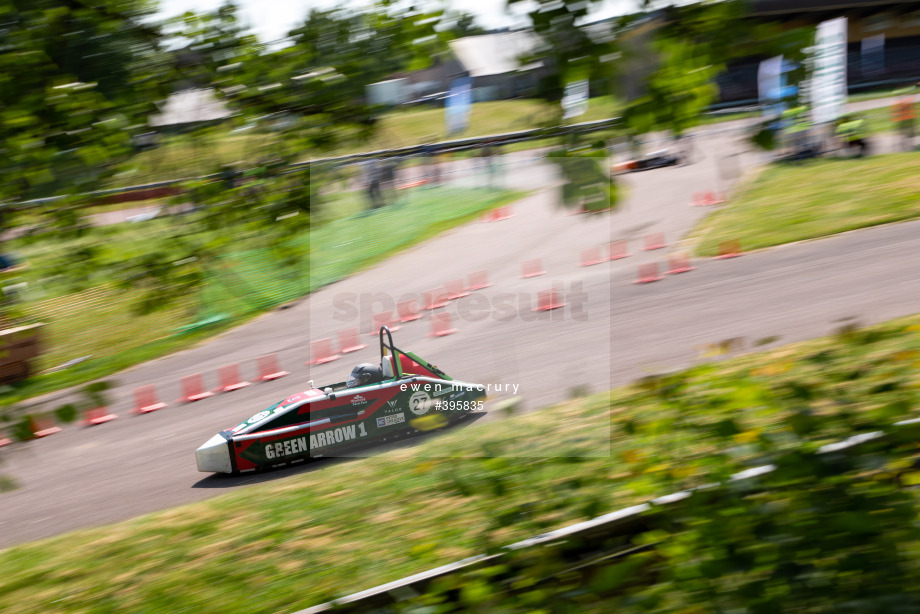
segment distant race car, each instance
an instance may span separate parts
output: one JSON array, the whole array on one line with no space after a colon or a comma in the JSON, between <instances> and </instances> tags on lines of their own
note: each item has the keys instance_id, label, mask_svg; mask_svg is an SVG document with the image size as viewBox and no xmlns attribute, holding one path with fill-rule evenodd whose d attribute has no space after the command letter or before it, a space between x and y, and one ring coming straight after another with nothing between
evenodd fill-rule
<instances>
[{"instance_id":1,"label":"distant race car","mask_svg":"<svg viewBox=\"0 0 920 614\"><path fill-rule=\"evenodd\" d=\"M626 172L647 170L677 165L682 162L682 157L678 154L664 150L650 153L637 160L629 160L618 164L614 164L610 169L614 172Z\"/></svg>"},{"instance_id":2,"label":"distant race car","mask_svg":"<svg viewBox=\"0 0 920 614\"><path fill-rule=\"evenodd\" d=\"M196 450L197 469L203 472L236 473L280 466L337 453L417 432L437 429L483 411L485 386L453 380L438 368L410 352L395 348L389 328L383 327L379 330L381 365L364 364L356 366L347 381L294 394L232 428L221 431Z\"/></svg>"}]
</instances>

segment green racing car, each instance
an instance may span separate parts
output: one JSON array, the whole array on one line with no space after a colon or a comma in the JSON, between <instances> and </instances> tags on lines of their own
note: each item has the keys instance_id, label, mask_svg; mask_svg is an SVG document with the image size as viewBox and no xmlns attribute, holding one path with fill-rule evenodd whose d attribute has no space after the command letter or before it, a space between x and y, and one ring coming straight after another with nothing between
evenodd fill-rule
<instances>
[{"instance_id":1,"label":"green racing car","mask_svg":"<svg viewBox=\"0 0 920 614\"><path fill-rule=\"evenodd\" d=\"M483 410L486 386L454 380L435 366L414 354L395 347L389 329L384 326L379 330L380 366L366 363L356 366L347 381L308 389L290 396L232 428L220 431L195 451L198 471L217 473L237 473L275 467L340 453L417 432L442 428Z\"/></svg>"}]
</instances>

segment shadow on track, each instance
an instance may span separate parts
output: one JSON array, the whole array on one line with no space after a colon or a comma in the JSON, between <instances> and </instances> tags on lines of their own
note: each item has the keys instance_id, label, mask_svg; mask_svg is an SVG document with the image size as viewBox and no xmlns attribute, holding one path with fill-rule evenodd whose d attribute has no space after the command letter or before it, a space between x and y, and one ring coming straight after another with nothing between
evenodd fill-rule
<instances>
[{"instance_id":1,"label":"shadow on track","mask_svg":"<svg viewBox=\"0 0 920 614\"><path fill-rule=\"evenodd\" d=\"M192 488L215 489L225 489L267 482L309 472L321 470L341 464L375 456L394 450L414 447L435 437L470 425L486 416L489 412L477 412L462 421L434 431L402 435L397 439L383 443L372 443L353 449L349 452L334 456L306 459L282 466L257 470L252 472L234 475L217 473L206 476L192 485Z\"/></svg>"}]
</instances>

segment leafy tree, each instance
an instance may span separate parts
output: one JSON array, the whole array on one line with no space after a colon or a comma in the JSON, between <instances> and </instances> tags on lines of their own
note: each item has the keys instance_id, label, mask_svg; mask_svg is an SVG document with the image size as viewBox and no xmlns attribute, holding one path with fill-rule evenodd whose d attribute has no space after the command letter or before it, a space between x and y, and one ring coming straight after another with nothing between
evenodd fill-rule
<instances>
[{"instance_id":1,"label":"leafy tree","mask_svg":"<svg viewBox=\"0 0 920 614\"><path fill-rule=\"evenodd\" d=\"M601 0L539 0L529 15L534 32L539 36L540 42L537 49L525 59L529 61L541 60L548 69L548 73L541 83L541 95L548 101L561 101L566 83L576 80L588 79L598 83L609 84L615 67L609 60L614 57L617 50L614 34L619 22L600 24L591 30L584 27L592 8L600 5ZM508 5L512 6L523 0L509 0Z\"/></svg>"},{"instance_id":2,"label":"leafy tree","mask_svg":"<svg viewBox=\"0 0 920 614\"><path fill-rule=\"evenodd\" d=\"M656 130L668 130L678 137L698 123L701 114L718 99L717 76L724 71L731 60L748 57L768 57L780 55L800 64L808 38L807 29L782 30L777 24L756 22L747 18L748 5L740 0L729 0L724 2L695 4L684 6L669 6L658 14L654 42L644 49L657 58L657 64L644 79L644 92L628 105L624 117L631 132L641 134ZM799 68L793 78L800 78L804 72Z\"/></svg>"},{"instance_id":3,"label":"leafy tree","mask_svg":"<svg viewBox=\"0 0 920 614\"><path fill-rule=\"evenodd\" d=\"M561 101L567 83L584 80L607 88L611 83L617 67L613 63L618 47L614 34L624 20L596 24L591 28L585 28L591 8L600 4L593 0L581 2L572 1L540 0L529 14L532 26L540 41L536 50L523 59L527 61L541 61L549 69L540 86L541 95L550 102ZM559 169L566 182L562 189L561 202L567 208L591 211L611 210L616 206L620 194L606 169L606 153L603 143L593 142L589 145L580 143L578 137L571 137L567 145L552 152L549 158ZM555 125L562 123L561 112L553 118ZM509 0L509 6L519 1ZM591 93L601 93L596 89Z\"/></svg>"},{"instance_id":4,"label":"leafy tree","mask_svg":"<svg viewBox=\"0 0 920 614\"><path fill-rule=\"evenodd\" d=\"M130 151L130 127L149 110L155 92L160 91L155 79L145 79L145 75L159 70L158 31L142 21L151 14L151 6L140 0L112 0L90 3L77 0L5 0L0 5L0 41L4 68L0 93L3 120L0 128L1 178L0 199L13 200L92 189L113 169L112 162Z\"/></svg>"},{"instance_id":5,"label":"leafy tree","mask_svg":"<svg viewBox=\"0 0 920 614\"><path fill-rule=\"evenodd\" d=\"M452 34L458 38L485 34L489 31L479 24L475 15L471 13L462 10L455 12L451 12L448 16L451 21L447 27Z\"/></svg>"},{"instance_id":6,"label":"leafy tree","mask_svg":"<svg viewBox=\"0 0 920 614\"><path fill-rule=\"evenodd\" d=\"M400 71L424 66L446 50L446 41L450 35L436 28L441 21L441 12L424 12L387 0L362 13L344 9L311 9L303 21L288 34L291 44L280 49L269 49L257 42L239 22L236 6L229 2L215 12L185 15L178 24L178 34L189 43L187 54L189 65L184 71L186 78L199 85L212 85L227 104L241 113L240 119L267 118L284 119L280 138L285 144L287 158L295 151L329 149L351 139L368 137L373 129L377 110L365 104L365 86Z\"/></svg>"},{"instance_id":7,"label":"leafy tree","mask_svg":"<svg viewBox=\"0 0 920 614\"><path fill-rule=\"evenodd\" d=\"M616 207L620 195L615 182L610 178L606 168L607 162L607 154L602 145L584 149L575 148L569 151L557 150L549 158L559 169L566 182L562 187L562 204L567 208L595 212L610 210Z\"/></svg>"},{"instance_id":8,"label":"leafy tree","mask_svg":"<svg viewBox=\"0 0 920 614\"><path fill-rule=\"evenodd\" d=\"M694 46L685 42L663 40L658 43L660 63L657 69L648 77L644 95L631 102L624 114L624 119L632 132L642 134L662 129L670 130L674 135L680 135L697 123L698 118L717 99L718 89L714 80L718 70L708 58L698 53Z\"/></svg>"},{"instance_id":9,"label":"leafy tree","mask_svg":"<svg viewBox=\"0 0 920 614\"><path fill-rule=\"evenodd\" d=\"M257 54L262 50L258 40L239 19L239 8L232 0L228 0L215 10L196 13L189 11L169 21L174 36L186 44L177 54L179 73L193 85L208 86L219 76L220 72L240 61L246 59L249 54Z\"/></svg>"},{"instance_id":10,"label":"leafy tree","mask_svg":"<svg viewBox=\"0 0 920 614\"><path fill-rule=\"evenodd\" d=\"M126 259L117 266L117 274L121 288L141 291L134 305L134 310L137 315L145 315L160 309L166 308L191 295L202 287L207 270L213 258L213 250L207 245L190 245L184 237L177 235L163 241L158 249L140 254Z\"/></svg>"}]
</instances>

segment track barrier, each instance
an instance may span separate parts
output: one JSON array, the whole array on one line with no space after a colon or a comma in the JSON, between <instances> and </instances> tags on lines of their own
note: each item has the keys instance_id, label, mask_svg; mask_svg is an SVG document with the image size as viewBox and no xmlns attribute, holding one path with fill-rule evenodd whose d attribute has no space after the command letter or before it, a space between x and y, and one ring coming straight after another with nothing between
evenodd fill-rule
<instances>
[{"instance_id":1,"label":"track barrier","mask_svg":"<svg viewBox=\"0 0 920 614\"><path fill-rule=\"evenodd\" d=\"M134 389L134 394L135 404L134 413L139 414L149 413L166 407L168 404L158 401L155 385L151 384L143 386Z\"/></svg>"},{"instance_id":2,"label":"track barrier","mask_svg":"<svg viewBox=\"0 0 920 614\"><path fill-rule=\"evenodd\" d=\"M660 249L667 247L665 241L663 232L655 232L657 233L652 233L646 236L643 250L650 251Z\"/></svg>"},{"instance_id":3,"label":"track barrier","mask_svg":"<svg viewBox=\"0 0 920 614\"><path fill-rule=\"evenodd\" d=\"M38 414L30 416L30 424L33 435L36 438L41 438L46 437L61 431L60 427L55 425L53 417L47 414Z\"/></svg>"},{"instance_id":4,"label":"track barrier","mask_svg":"<svg viewBox=\"0 0 920 614\"><path fill-rule=\"evenodd\" d=\"M600 247L593 247L581 251L581 262L580 266L585 267L600 264L607 260L602 256L602 251Z\"/></svg>"},{"instance_id":5,"label":"track barrier","mask_svg":"<svg viewBox=\"0 0 920 614\"><path fill-rule=\"evenodd\" d=\"M725 201L724 194L720 195L715 192L710 190L711 191L700 192L695 194L691 206L710 206L724 203Z\"/></svg>"},{"instance_id":6,"label":"track barrier","mask_svg":"<svg viewBox=\"0 0 920 614\"><path fill-rule=\"evenodd\" d=\"M201 400L213 396L213 392L204 390L203 378L202 374L199 373L190 375L181 378L182 397L177 402L187 403Z\"/></svg>"},{"instance_id":7,"label":"track barrier","mask_svg":"<svg viewBox=\"0 0 920 614\"><path fill-rule=\"evenodd\" d=\"M658 264L657 262L639 265L638 270L638 278L632 283L637 284L641 284L655 282L663 279L663 277L659 275Z\"/></svg>"},{"instance_id":8,"label":"track barrier","mask_svg":"<svg viewBox=\"0 0 920 614\"><path fill-rule=\"evenodd\" d=\"M494 216L492 221L501 221L509 219L514 216L514 214L511 206L504 206L499 208L494 211Z\"/></svg>"},{"instance_id":9,"label":"track barrier","mask_svg":"<svg viewBox=\"0 0 920 614\"><path fill-rule=\"evenodd\" d=\"M522 264L522 278L530 278L546 274L546 271L542 268L541 260L538 258L525 261Z\"/></svg>"},{"instance_id":10,"label":"track barrier","mask_svg":"<svg viewBox=\"0 0 920 614\"><path fill-rule=\"evenodd\" d=\"M504 206L485 213L481 216L481 222L494 222L506 220L514 216L514 214L510 206Z\"/></svg>"},{"instance_id":11,"label":"track barrier","mask_svg":"<svg viewBox=\"0 0 920 614\"><path fill-rule=\"evenodd\" d=\"M397 186L396 190L401 190L410 189L415 187L419 187L428 183L428 179L419 180Z\"/></svg>"},{"instance_id":12,"label":"track barrier","mask_svg":"<svg viewBox=\"0 0 920 614\"><path fill-rule=\"evenodd\" d=\"M251 385L251 382L245 381L241 378L239 364L235 363L227 366L220 367L218 371L220 384L217 392L227 392L237 390Z\"/></svg>"},{"instance_id":13,"label":"track barrier","mask_svg":"<svg viewBox=\"0 0 920 614\"><path fill-rule=\"evenodd\" d=\"M465 281L462 279L452 280L445 284L445 288L448 300L455 300L469 295L470 294L469 290L465 287Z\"/></svg>"},{"instance_id":14,"label":"track barrier","mask_svg":"<svg viewBox=\"0 0 920 614\"><path fill-rule=\"evenodd\" d=\"M324 338L311 343L311 360L306 364L315 365L328 363L338 359L340 355L334 352L331 339L329 338Z\"/></svg>"},{"instance_id":15,"label":"track barrier","mask_svg":"<svg viewBox=\"0 0 920 614\"><path fill-rule=\"evenodd\" d=\"M417 320L421 318L417 306L417 299L409 299L404 301L400 301L397 305L397 312L398 318L401 323L405 323Z\"/></svg>"},{"instance_id":16,"label":"track barrier","mask_svg":"<svg viewBox=\"0 0 920 614\"><path fill-rule=\"evenodd\" d=\"M714 258L721 259L734 258L742 255L740 245L740 241L736 239L732 240L720 242L719 247L719 254Z\"/></svg>"},{"instance_id":17,"label":"track barrier","mask_svg":"<svg viewBox=\"0 0 920 614\"><path fill-rule=\"evenodd\" d=\"M714 199L711 192L699 192L694 195L694 199L692 205L697 207L708 206L715 204Z\"/></svg>"},{"instance_id":18,"label":"track barrier","mask_svg":"<svg viewBox=\"0 0 920 614\"><path fill-rule=\"evenodd\" d=\"M488 280L488 272L484 270L469 273L469 286L470 290L478 290L490 287L493 285Z\"/></svg>"},{"instance_id":19,"label":"track barrier","mask_svg":"<svg viewBox=\"0 0 920 614\"><path fill-rule=\"evenodd\" d=\"M259 381L271 381L289 375L289 372L281 370L277 355L273 353L258 358Z\"/></svg>"},{"instance_id":20,"label":"track barrier","mask_svg":"<svg viewBox=\"0 0 920 614\"><path fill-rule=\"evenodd\" d=\"M692 266L690 259L686 254L673 254L669 256L669 268L666 272L666 274L677 274L692 271L697 267Z\"/></svg>"},{"instance_id":21,"label":"track barrier","mask_svg":"<svg viewBox=\"0 0 920 614\"><path fill-rule=\"evenodd\" d=\"M423 309L430 310L441 308L447 306L445 289L435 289L424 292L424 305Z\"/></svg>"},{"instance_id":22,"label":"track barrier","mask_svg":"<svg viewBox=\"0 0 920 614\"><path fill-rule=\"evenodd\" d=\"M627 242L628 241L622 240L609 243L608 248L608 259L612 261L613 260L621 259L629 256Z\"/></svg>"},{"instance_id":23,"label":"track barrier","mask_svg":"<svg viewBox=\"0 0 920 614\"><path fill-rule=\"evenodd\" d=\"M338 336L340 350L340 354L345 354L357 351L366 348L366 344L360 342L358 329L354 328L339 331Z\"/></svg>"},{"instance_id":24,"label":"track barrier","mask_svg":"<svg viewBox=\"0 0 920 614\"><path fill-rule=\"evenodd\" d=\"M373 336L377 336L381 327L385 326L389 328L392 333L398 331L401 327L394 323L393 314L391 310L387 311L373 314L372 319L372 326L369 335Z\"/></svg>"},{"instance_id":25,"label":"track barrier","mask_svg":"<svg viewBox=\"0 0 920 614\"><path fill-rule=\"evenodd\" d=\"M92 426L101 424L116 419L118 416L112 413L110 413L106 407L96 407L98 408L89 409L84 412L84 418L82 424L86 426Z\"/></svg>"},{"instance_id":26,"label":"track barrier","mask_svg":"<svg viewBox=\"0 0 920 614\"><path fill-rule=\"evenodd\" d=\"M432 313L430 317L431 325L431 331L429 336L434 337L440 337L455 333L457 332L457 329L452 327L451 322L450 314L446 312Z\"/></svg>"},{"instance_id":27,"label":"track barrier","mask_svg":"<svg viewBox=\"0 0 920 614\"><path fill-rule=\"evenodd\" d=\"M554 288L538 292L538 306L532 310L535 311L548 311L558 309L564 307L565 305L561 298L560 293Z\"/></svg>"}]
</instances>

